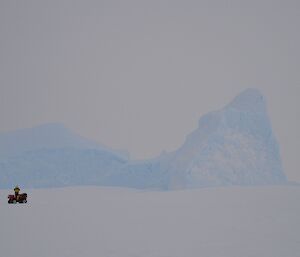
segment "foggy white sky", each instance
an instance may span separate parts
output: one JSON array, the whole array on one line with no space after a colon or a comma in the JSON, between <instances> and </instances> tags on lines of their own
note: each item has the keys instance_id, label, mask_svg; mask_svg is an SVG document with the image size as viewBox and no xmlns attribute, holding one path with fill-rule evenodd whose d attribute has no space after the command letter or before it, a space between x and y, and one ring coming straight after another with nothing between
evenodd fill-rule
<instances>
[{"instance_id":1,"label":"foggy white sky","mask_svg":"<svg viewBox=\"0 0 300 257\"><path fill-rule=\"evenodd\" d=\"M220 109L245 88L256 87L266 96L274 131L280 144L284 167L289 179L300 181L298 154L300 146L299 138L300 54L299 49L300 1L165 1L161 0L141 1L82 1L0 0L0 132L51 122L61 122L78 133L114 148L128 149L133 158L146 158L156 156L163 150L173 150L182 144L186 135L196 128L199 117L210 111Z\"/></svg>"}]
</instances>

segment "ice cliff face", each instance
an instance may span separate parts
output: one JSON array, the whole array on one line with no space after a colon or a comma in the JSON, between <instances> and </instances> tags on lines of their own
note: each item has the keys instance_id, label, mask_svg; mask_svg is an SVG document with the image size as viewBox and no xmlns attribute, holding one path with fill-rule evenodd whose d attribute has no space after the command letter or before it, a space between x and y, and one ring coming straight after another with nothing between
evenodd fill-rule
<instances>
[{"instance_id":1,"label":"ice cliff face","mask_svg":"<svg viewBox=\"0 0 300 257\"><path fill-rule=\"evenodd\" d=\"M124 171L123 174L130 175L139 179L139 187L157 187L165 189L171 189L192 188L212 186L241 185L261 185L286 183L286 178L282 169L279 147L273 133L266 109L266 103L264 98L258 90L252 89L248 89L240 94L229 104L221 110L209 113L201 118L197 129L187 136L185 143L177 150L171 153L165 153L156 159L136 164L130 163L123 167ZM133 177L131 181L135 181Z\"/></svg>"},{"instance_id":2,"label":"ice cliff face","mask_svg":"<svg viewBox=\"0 0 300 257\"><path fill-rule=\"evenodd\" d=\"M232 102L220 111L213 112L206 115L200 119L198 128L188 136L185 143L173 154L169 163L168 170L172 171L169 187L193 187L227 185L243 185L272 184L283 183L286 179L282 167L278 145L272 131L271 125L266 110L266 103L264 97L256 89L248 89L235 98Z\"/></svg>"},{"instance_id":3,"label":"ice cliff face","mask_svg":"<svg viewBox=\"0 0 300 257\"><path fill-rule=\"evenodd\" d=\"M0 188L10 188L17 184L23 187L39 188L48 187L56 187L76 185L107 185L110 174L117 170L128 161L124 154L113 150L77 135L59 123L52 123L30 128L0 134Z\"/></svg>"},{"instance_id":4,"label":"ice cliff face","mask_svg":"<svg viewBox=\"0 0 300 257\"><path fill-rule=\"evenodd\" d=\"M266 102L260 92L254 89L248 89L240 94L229 104L221 110L207 114L200 119L198 128L187 137L185 143L177 150L171 153L165 153L153 160L134 162L126 160L117 153L96 145L73 134L60 126L40 127L33 130L0 136L1 145L0 150L0 187L10 187L17 184L27 187L46 187L72 185L91 185L122 186L140 188L150 188L169 189L232 185L261 185L286 183L286 178L282 169L279 148L273 133L266 109Z\"/></svg>"},{"instance_id":5,"label":"ice cliff face","mask_svg":"<svg viewBox=\"0 0 300 257\"><path fill-rule=\"evenodd\" d=\"M74 133L69 129L62 124L58 123L49 123L31 128L16 130L18 131L0 133L0 158L7 157L11 157L15 156L31 151L38 151L41 149L59 149L63 148L86 149L94 149L106 151L114 153L120 155L125 155L118 151L114 151L104 146L90 140L84 138Z\"/></svg>"}]
</instances>

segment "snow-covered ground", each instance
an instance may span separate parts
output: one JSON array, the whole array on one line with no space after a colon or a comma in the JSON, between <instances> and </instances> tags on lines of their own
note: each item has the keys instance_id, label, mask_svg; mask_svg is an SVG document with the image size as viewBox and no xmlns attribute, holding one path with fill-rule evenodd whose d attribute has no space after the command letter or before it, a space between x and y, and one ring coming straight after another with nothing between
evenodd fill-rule
<instances>
[{"instance_id":1,"label":"snow-covered ground","mask_svg":"<svg viewBox=\"0 0 300 257\"><path fill-rule=\"evenodd\" d=\"M29 203L25 205L8 205L5 198L10 192L6 190L0 190L0 256L7 257L93 257L227 257L295 257L300 256L300 186L271 186L269 187L244 187L210 188L193 190L161 192L145 191L117 188L80 187L57 189L26 190L29 195Z\"/></svg>"}]
</instances>

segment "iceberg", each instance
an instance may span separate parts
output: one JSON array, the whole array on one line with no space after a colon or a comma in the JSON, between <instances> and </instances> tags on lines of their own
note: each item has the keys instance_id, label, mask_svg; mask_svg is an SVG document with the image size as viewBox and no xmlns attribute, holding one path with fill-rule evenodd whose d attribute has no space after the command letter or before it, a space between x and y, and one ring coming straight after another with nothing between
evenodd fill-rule
<instances>
[{"instance_id":1,"label":"iceberg","mask_svg":"<svg viewBox=\"0 0 300 257\"><path fill-rule=\"evenodd\" d=\"M173 152L168 153L164 152L159 157L149 160L131 161L118 152L78 136L60 124L50 124L15 132L0 134L0 188L7 188L17 184L24 187L54 187L84 185L92 185L130 187L143 189L148 188L164 190L218 186L241 185L260 185L283 184L287 182L282 166L280 155L279 145L274 135L268 113L264 96L257 89L247 89L221 110L212 112L205 115L199 120L198 128L188 135L183 145Z\"/></svg>"}]
</instances>

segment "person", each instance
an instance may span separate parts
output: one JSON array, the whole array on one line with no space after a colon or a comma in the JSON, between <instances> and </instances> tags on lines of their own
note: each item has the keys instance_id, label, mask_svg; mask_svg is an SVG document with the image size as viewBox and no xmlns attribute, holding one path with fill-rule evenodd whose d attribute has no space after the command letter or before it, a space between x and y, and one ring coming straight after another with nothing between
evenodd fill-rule
<instances>
[{"instance_id":1,"label":"person","mask_svg":"<svg viewBox=\"0 0 300 257\"><path fill-rule=\"evenodd\" d=\"M14 188L15 196L15 197L18 202L18 198L20 190L19 186L17 186Z\"/></svg>"}]
</instances>

